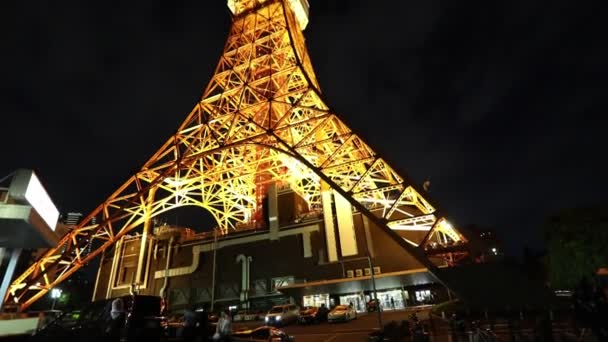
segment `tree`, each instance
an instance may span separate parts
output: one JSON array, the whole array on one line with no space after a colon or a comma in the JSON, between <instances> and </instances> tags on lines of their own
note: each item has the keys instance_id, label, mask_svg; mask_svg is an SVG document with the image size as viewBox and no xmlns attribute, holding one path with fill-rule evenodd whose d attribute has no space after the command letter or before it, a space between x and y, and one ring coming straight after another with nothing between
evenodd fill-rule
<instances>
[{"instance_id":1,"label":"tree","mask_svg":"<svg viewBox=\"0 0 608 342\"><path fill-rule=\"evenodd\" d=\"M574 288L581 278L590 276L597 271L600 267L608 265L608 204L562 210L548 219L544 228L547 251L547 264L550 282L553 288L570 289Z\"/></svg>"}]
</instances>

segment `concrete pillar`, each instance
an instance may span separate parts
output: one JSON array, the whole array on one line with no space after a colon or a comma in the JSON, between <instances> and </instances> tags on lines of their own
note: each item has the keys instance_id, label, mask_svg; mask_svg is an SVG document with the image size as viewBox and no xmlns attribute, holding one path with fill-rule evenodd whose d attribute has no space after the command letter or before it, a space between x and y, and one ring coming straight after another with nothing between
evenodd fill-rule
<instances>
[{"instance_id":1,"label":"concrete pillar","mask_svg":"<svg viewBox=\"0 0 608 342\"><path fill-rule=\"evenodd\" d=\"M368 255L371 257L375 257L375 253L373 243L372 236L369 225L369 219L364 215L362 215L362 218L363 224L366 240L366 246L368 251Z\"/></svg>"},{"instance_id":2,"label":"concrete pillar","mask_svg":"<svg viewBox=\"0 0 608 342\"><path fill-rule=\"evenodd\" d=\"M311 232L304 232L303 234L302 232L303 250L303 254L304 258L308 258L312 257Z\"/></svg>"},{"instance_id":3,"label":"concrete pillar","mask_svg":"<svg viewBox=\"0 0 608 342\"><path fill-rule=\"evenodd\" d=\"M270 240L277 240L278 238L279 225L278 212L278 207L277 188L275 183L273 183L268 186L267 194L267 198L269 226L269 232Z\"/></svg>"},{"instance_id":4,"label":"concrete pillar","mask_svg":"<svg viewBox=\"0 0 608 342\"><path fill-rule=\"evenodd\" d=\"M240 300L241 304L245 303L246 299L247 283L247 258L244 254L239 254L236 259L237 263L241 262L241 279Z\"/></svg>"},{"instance_id":5,"label":"concrete pillar","mask_svg":"<svg viewBox=\"0 0 608 342\"><path fill-rule=\"evenodd\" d=\"M334 196L340 244L341 250L341 254L343 257L357 255L358 251L356 235L354 225L352 213L352 206L344 197L334 190Z\"/></svg>"},{"instance_id":6,"label":"concrete pillar","mask_svg":"<svg viewBox=\"0 0 608 342\"><path fill-rule=\"evenodd\" d=\"M14 248L11 253L7 268L4 275L3 280L0 286L0 312L2 309L4 304L4 300L9 289L11 282L17 263L22 250L21 248ZM2 254L6 253L8 254L6 249L2 248L3 251ZM0 267L1 263L2 259L0 259Z\"/></svg>"}]
</instances>

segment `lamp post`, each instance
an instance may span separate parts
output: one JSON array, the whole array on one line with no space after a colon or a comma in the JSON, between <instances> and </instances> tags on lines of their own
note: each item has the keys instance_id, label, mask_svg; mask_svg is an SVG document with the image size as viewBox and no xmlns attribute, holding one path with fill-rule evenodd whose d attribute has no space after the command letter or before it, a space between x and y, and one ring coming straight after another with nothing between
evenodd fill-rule
<instances>
[{"instance_id":1,"label":"lamp post","mask_svg":"<svg viewBox=\"0 0 608 342\"><path fill-rule=\"evenodd\" d=\"M372 257L368 255L369 256L350 258L344 259L341 261L342 263L356 261L367 260L370 270L370 279L372 283L373 296L376 301L377 305L378 324L380 329L383 327L382 322L382 314L380 308L380 301L378 298L375 280L374 270L373 272L374 265L372 259Z\"/></svg>"},{"instance_id":2,"label":"lamp post","mask_svg":"<svg viewBox=\"0 0 608 342\"><path fill-rule=\"evenodd\" d=\"M62 294L62 290L57 288L53 288L51 291L51 298L53 299L52 304L51 310L54 310L57 299L60 298L61 294Z\"/></svg>"},{"instance_id":3,"label":"lamp post","mask_svg":"<svg viewBox=\"0 0 608 342\"><path fill-rule=\"evenodd\" d=\"M381 308L380 307L380 301L378 298L375 280L374 271L374 267L372 259L372 253L370 253L370 248L371 242L368 238L368 222L366 217L362 215L365 233L364 235L365 241L366 257L362 257L367 259L370 270L370 274L371 278L374 295L375 301L376 299L378 324L380 330L383 329Z\"/></svg>"},{"instance_id":4,"label":"lamp post","mask_svg":"<svg viewBox=\"0 0 608 342\"><path fill-rule=\"evenodd\" d=\"M371 257L368 254L367 258L371 273L371 278L373 289L377 307L378 320L379 328L382 329L382 316L380 308L380 301L378 298L374 274L374 266L373 266Z\"/></svg>"}]
</instances>

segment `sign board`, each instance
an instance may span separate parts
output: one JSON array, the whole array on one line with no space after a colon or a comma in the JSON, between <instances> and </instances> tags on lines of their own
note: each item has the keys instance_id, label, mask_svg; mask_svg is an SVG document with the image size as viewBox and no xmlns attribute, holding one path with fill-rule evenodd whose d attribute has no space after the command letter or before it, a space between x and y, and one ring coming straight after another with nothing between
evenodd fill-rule
<instances>
[{"instance_id":1,"label":"sign board","mask_svg":"<svg viewBox=\"0 0 608 342\"><path fill-rule=\"evenodd\" d=\"M51 230L55 231L59 216L59 212L47 193L40 181L32 170L19 169L15 174L9 188L9 195L16 203L30 205L38 214L48 226Z\"/></svg>"},{"instance_id":2,"label":"sign board","mask_svg":"<svg viewBox=\"0 0 608 342\"><path fill-rule=\"evenodd\" d=\"M56 230L58 222L59 213L40 181L32 170L20 169L13 173L8 188L4 188L5 197L0 204L0 247L11 248L46 248L56 245L60 238Z\"/></svg>"}]
</instances>

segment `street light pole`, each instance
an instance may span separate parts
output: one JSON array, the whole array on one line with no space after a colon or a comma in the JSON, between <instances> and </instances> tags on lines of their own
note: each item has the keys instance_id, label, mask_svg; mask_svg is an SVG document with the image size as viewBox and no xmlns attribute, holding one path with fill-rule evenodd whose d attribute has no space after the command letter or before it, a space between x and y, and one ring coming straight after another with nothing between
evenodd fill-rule
<instances>
[{"instance_id":1,"label":"street light pole","mask_svg":"<svg viewBox=\"0 0 608 342\"><path fill-rule=\"evenodd\" d=\"M369 265L372 283L373 290L375 299L376 299L377 307L378 320L379 328L382 329L382 320L380 308L380 302L377 295L376 285L375 280L373 264L370 256L368 255L367 257Z\"/></svg>"},{"instance_id":2,"label":"street light pole","mask_svg":"<svg viewBox=\"0 0 608 342\"><path fill-rule=\"evenodd\" d=\"M383 328L382 321L382 317L380 307L380 300L378 299L376 285L375 281L374 268L371 257L370 248L371 241L367 239L369 238L367 234L369 233L367 222L367 218L363 215L362 215L365 233L364 235L365 241L365 248L367 256L366 256L368 261L374 294L374 297L376 301L378 318L379 329L382 330Z\"/></svg>"},{"instance_id":3,"label":"street light pole","mask_svg":"<svg viewBox=\"0 0 608 342\"><path fill-rule=\"evenodd\" d=\"M382 329L382 315L380 309L380 302L378 298L375 280L375 277L373 269L373 263L371 257L368 252L368 256L362 257L350 258L341 260L342 263L360 260L361 261L367 259L370 270L370 278L372 282L372 287L374 295L375 300L376 298L377 308L378 320L379 328Z\"/></svg>"},{"instance_id":4,"label":"street light pole","mask_svg":"<svg viewBox=\"0 0 608 342\"><path fill-rule=\"evenodd\" d=\"M53 299L52 304L51 310L54 310L57 299L60 298L61 294L62 294L62 290L57 288L55 288L51 290L51 298Z\"/></svg>"}]
</instances>

